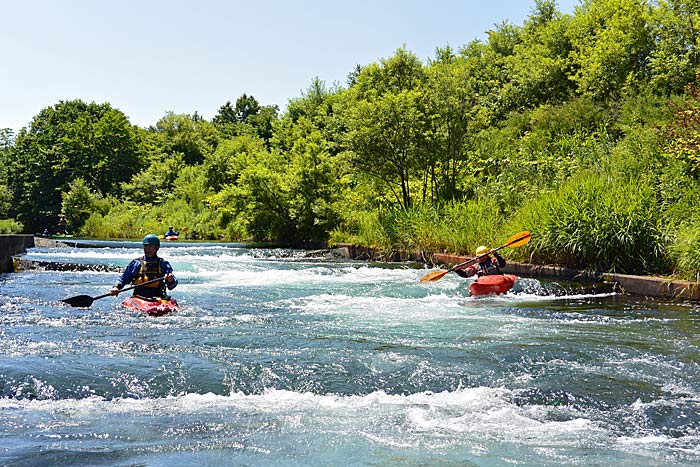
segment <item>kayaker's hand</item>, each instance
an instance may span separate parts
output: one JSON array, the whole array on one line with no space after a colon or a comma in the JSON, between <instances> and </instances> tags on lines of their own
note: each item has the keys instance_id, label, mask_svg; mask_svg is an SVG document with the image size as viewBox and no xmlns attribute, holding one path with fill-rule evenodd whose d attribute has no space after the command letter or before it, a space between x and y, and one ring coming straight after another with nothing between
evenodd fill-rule
<instances>
[{"instance_id":1,"label":"kayaker's hand","mask_svg":"<svg viewBox=\"0 0 700 467\"><path fill-rule=\"evenodd\" d=\"M109 295L116 296L119 294L120 290L120 289L116 286L109 290Z\"/></svg>"},{"instance_id":2,"label":"kayaker's hand","mask_svg":"<svg viewBox=\"0 0 700 467\"><path fill-rule=\"evenodd\" d=\"M491 249L489 252L489 254L493 254L496 253L497 250L495 249Z\"/></svg>"},{"instance_id":3,"label":"kayaker's hand","mask_svg":"<svg viewBox=\"0 0 700 467\"><path fill-rule=\"evenodd\" d=\"M165 275L165 281L169 284L173 283L174 282L174 278L172 274L169 274Z\"/></svg>"}]
</instances>

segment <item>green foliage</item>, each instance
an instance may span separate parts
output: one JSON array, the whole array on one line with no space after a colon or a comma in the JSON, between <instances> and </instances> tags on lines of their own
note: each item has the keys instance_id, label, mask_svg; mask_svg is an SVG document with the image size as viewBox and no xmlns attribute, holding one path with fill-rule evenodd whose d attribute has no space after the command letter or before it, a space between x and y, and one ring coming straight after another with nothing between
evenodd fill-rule
<instances>
[{"instance_id":1,"label":"green foliage","mask_svg":"<svg viewBox=\"0 0 700 467\"><path fill-rule=\"evenodd\" d=\"M653 9L650 22L653 35L656 39L655 47L650 53L648 61L651 72L651 87L658 93L662 95L681 93L686 85L694 80L700 68L700 3L696 0L662 0L658 2L658 7Z\"/></svg>"},{"instance_id":2,"label":"green foliage","mask_svg":"<svg viewBox=\"0 0 700 467\"><path fill-rule=\"evenodd\" d=\"M538 0L533 12L526 21L522 32L517 35L519 39L512 47L512 52L503 59L503 65L509 80L503 87L503 96L504 104L509 110L532 107L545 103L560 103L571 97L573 86L569 78L570 68L569 57L572 51L572 46L567 33L572 19L556 11L556 4L552 1Z\"/></svg>"},{"instance_id":3,"label":"green foliage","mask_svg":"<svg viewBox=\"0 0 700 467\"><path fill-rule=\"evenodd\" d=\"M203 166L198 165L196 166L185 166L178 173L168 197L186 202L189 207L196 212L203 209L206 198L213 193L208 186L208 180Z\"/></svg>"},{"instance_id":4,"label":"green foliage","mask_svg":"<svg viewBox=\"0 0 700 467\"><path fill-rule=\"evenodd\" d=\"M236 100L235 108L231 106L231 102L227 101L219 110L212 122L225 138L231 138L244 135L256 135L261 138L267 143L273 137L273 126L277 118L279 109L275 106L261 106L254 97L244 94Z\"/></svg>"},{"instance_id":5,"label":"green foliage","mask_svg":"<svg viewBox=\"0 0 700 467\"><path fill-rule=\"evenodd\" d=\"M157 206L136 204L131 202L125 202L114 206L107 213L99 212L93 212L85 223L82 232L85 236L97 238L112 239L138 239L149 233L163 234L171 224L180 232L180 238L187 239L219 239L238 240L226 237L226 229L221 226L221 214L205 208L195 210L183 200L171 199Z\"/></svg>"},{"instance_id":6,"label":"green foliage","mask_svg":"<svg viewBox=\"0 0 700 467\"><path fill-rule=\"evenodd\" d=\"M669 253L673 262L676 266L675 272L683 279L700 282L700 214L687 220L683 225L679 227L675 233L675 242L671 245Z\"/></svg>"},{"instance_id":7,"label":"green foliage","mask_svg":"<svg viewBox=\"0 0 700 467\"><path fill-rule=\"evenodd\" d=\"M382 208L375 211L354 211L347 213L342 225L331 236L331 242L337 243L350 241L361 244L393 250L423 251L447 251L457 253L471 254L477 246L484 244L497 246L500 239L498 216L494 205L486 201L468 201L466 202L449 202L437 209L432 204L415 204L408 209L399 206Z\"/></svg>"},{"instance_id":8,"label":"green foliage","mask_svg":"<svg viewBox=\"0 0 700 467\"><path fill-rule=\"evenodd\" d=\"M22 233L25 227L19 222L13 219L0 219L0 234L15 234Z\"/></svg>"},{"instance_id":9,"label":"green foliage","mask_svg":"<svg viewBox=\"0 0 700 467\"><path fill-rule=\"evenodd\" d=\"M13 204L17 211L17 218L33 231L40 229L60 212L61 194L69 189L70 182L81 177L90 189L105 195L110 194L119 195L120 183L127 180L138 161L137 133L123 113L114 109L108 104L87 104L79 100L61 102L55 106L44 109L33 119L28 129L22 129L17 136L11 149L11 163L8 169L8 184L13 196Z\"/></svg>"},{"instance_id":10,"label":"green foliage","mask_svg":"<svg viewBox=\"0 0 700 467\"><path fill-rule=\"evenodd\" d=\"M263 154L267 152L264 141L253 135L242 135L223 141L211 155L207 156L203 164L206 175L206 186L213 191L219 191L226 185L235 184L244 168L254 163Z\"/></svg>"},{"instance_id":11,"label":"green foliage","mask_svg":"<svg viewBox=\"0 0 700 467\"><path fill-rule=\"evenodd\" d=\"M12 130L8 128L9 129L0 129L0 218L7 217L11 208L12 202L12 192L11 194L8 178L8 169L11 159L11 150L14 140L14 134Z\"/></svg>"},{"instance_id":12,"label":"green foliage","mask_svg":"<svg viewBox=\"0 0 700 467\"><path fill-rule=\"evenodd\" d=\"M189 165L200 163L212 152L218 143L219 138L218 133L213 124L191 115L167 112L165 116L158 121L155 127L151 127L150 131L157 140L160 151L167 155L182 154L185 162ZM160 153L155 155L160 158Z\"/></svg>"},{"instance_id":13,"label":"green foliage","mask_svg":"<svg viewBox=\"0 0 700 467\"><path fill-rule=\"evenodd\" d=\"M688 173L700 178L700 80L688 87L687 99L679 103L670 102L670 109L672 113L672 119L662 131L662 135L665 140L664 152L671 158L681 161L686 165Z\"/></svg>"},{"instance_id":14,"label":"green foliage","mask_svg":"<svg viewBox=\"0 0 700 467\"><path fill-rule=\"evenodd\" d=\"M579 92L591 95L600 100L619 97L626 88L634 85L638 80L646 78L646 59L653 48L653 37L651 32L648 3L646 0L584 0L582 5L578 7L568 29L568 34L572 47L571 57L575 71L571 78L577 83Z\"/></svg>"},{"instance_id":15,"label":"green foliage","mask_svg":"<svg viewBox=\"0 0 700 467\"><path fill-rule=\"evenodd\" d=\"M170 196L180 172L185 166L184 155L179 153L172 153L154 161L147 169L136 173L129 183L123 183L122 188L126 200L144 204L161 204L166 198Z\"/></svg>"},{"instance_id":16,"label":"green foliage","mask_svg":"<svg viewBox=\"0 0 700 467\"><path fill-rule=\"evenodd\" d=\"M352 160L356 169L381 180L394 195L395 199L407 208L412 204L411 181L416 178L420 179L422 170L426 168L423 148L421 142L427 129L427 123L420 102L422 94L419 89L386 93L370 100L364 99L358 100L346 115L347 143L354 155ZM360 77L361 82L364 78L364 70Z\"/></svg>"},{"instance_id":17,"label":"green foliage","mask_svg":"<svg viewBox=\"0 0 700 467\"><path fill-rule=\"evenodd\" d=\"M585 172L566 183L553 192L544 194L525 205L510 224L513 231L528 230L533 234L531 243L518 250L518 256L540 262L563 265L575 268L587 268L624 273L648 273L665 270L665 254L668 240L653 188L630 180L614 180L594 172Z\"/></svg>"},{"instance_id":18,"label":"green foliage","mask_svg":"<svg viewBox=\"0 0 700 467\"><path fill-rule=\"evenodd\" d=\"M393 194L397 202L408 208L414 200L411 191L412 179L421 179L421 170L425 169L426 155L425 135L427 130L427 121L422 102L422 89L425 79L424 68L415 55L400 48L392 58L382 60L382 66L369 66L363 69L357 79L357 83L348 95L351 100L347 105L343 121L346 132L346 144L354 155L352 162L357 170L380 180Z\"/></svg>"},{"instance_id":19,"label":"green foliage","mask_svg":"<svg viewBox=\"0 0 700 467\"><path fill-rule=\"evenodd\" d=\"M480 97L488 93L488 84L483 81L469 61L443 53L441 60L433 64L427 71L425 91L422 95L427 121L425 137L426 149L423 153L423 170L428 170L430 201L456 199L462 194L458 188L458 184L467 164L470 137L480 129L487 127L490 117L487 103Z\"/></svg>"},{"instance_id":20,"label":"green foliage","mask_svg":"<svg viewBox=\"0 0 700 467\"><path fill-rule=\"evenodd\" d=\"M61 211L65 216L68 222L72 227L74 231L80 231L85 222L90 216L95 209L96 200L99 196L92 192L83 179L79 178L73 181L69 186L69 190L63 193L62 198Z\"/></svg>"}]
</instances>

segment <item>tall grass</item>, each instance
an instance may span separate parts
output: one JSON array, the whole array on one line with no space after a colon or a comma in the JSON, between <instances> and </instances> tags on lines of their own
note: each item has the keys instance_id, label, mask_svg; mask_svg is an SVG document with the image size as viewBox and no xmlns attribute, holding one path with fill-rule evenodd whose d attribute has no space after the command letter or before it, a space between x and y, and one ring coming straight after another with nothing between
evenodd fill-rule
<instances>
[{"instance_id":1,"label":"tall grass","mask_svg":"<svg viewBox=\"0 0 700 467\"><path fill-rule=\"evenodd\" d=\"M676 267L675 271L676 275L683 279L695 281L700 281L700 217L696 217L678 228L676 232L674 243L670 246L670 254Z\"/></svg>"},{"instance_id":2,"label":"tall grass","mask_svg":"<svg viewBox=\"0 0 700 467\"><path fill-rule=\"evenodd\" d=\"M590 171L581 173L577 178L568 181L556 190L541 196L524 205L512 221L511 227L532 231L532 242L515 253L521 259L567 266L625 273L654 273L668 270L668 259L665 255L668 244L668 238L653 187L634 180L614 180L607 176Z\"/></svg>"},{"instance_id":3,"label":"tall grass","mask_svg":"<svg viewBox=\"0 0 700 467\"><path fill-rule=\"evenodd\" d=\"M342 227L331 233L330 243L350 242L360 245L375 246L387 250L405 250L410 251L423 250L432 252L441 251L456 253L470 253L481 244L498 246L503 238L500 228L502 223L498 216L498 209L495 204L484 200L472 200L460 202L450 202L437 207L427 204L417 204L408 209L397 207L390 207L371 212L355 212L348 215Z\"/></svg>"}]
</instances>

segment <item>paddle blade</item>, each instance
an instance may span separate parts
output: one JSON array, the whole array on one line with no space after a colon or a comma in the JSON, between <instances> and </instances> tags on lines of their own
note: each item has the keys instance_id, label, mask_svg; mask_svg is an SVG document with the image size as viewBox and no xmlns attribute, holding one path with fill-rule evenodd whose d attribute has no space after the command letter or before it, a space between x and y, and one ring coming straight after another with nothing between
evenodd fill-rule
<instances>
[{"instance_id":1,"label":"paddle blade","mask_svg":"<svg viewBox=\"0 0 700 467\"><path fill-rule=\"evenodd\" d=\"M63 302L68 304L73 307L80 307L85 308L90 307L94 300L94 298L90 296L86 295L79 295L62 300Z\"/></svg>"},{"instance_id":2,"label":"paddle blade","mask_svg":"<svg viewBox=\"0 0 700 467\"><path fill-rule=\"evenodd\" d=\"M436 271L429 273L420 279L420 282L434 282L439 280L446 275L449 271Z\"/></svg>"},{"instance_id":3,"label":"paddle blade","mask_svg":"<svg viewBox=\"0 0 700 467\"><path fill-rule=\"evenodd\" d=\"M530 241L531 235L529 231L524 231L510 237L504 246L511 247L516 247L524 245Z\"/></svg>"}]
</instances>

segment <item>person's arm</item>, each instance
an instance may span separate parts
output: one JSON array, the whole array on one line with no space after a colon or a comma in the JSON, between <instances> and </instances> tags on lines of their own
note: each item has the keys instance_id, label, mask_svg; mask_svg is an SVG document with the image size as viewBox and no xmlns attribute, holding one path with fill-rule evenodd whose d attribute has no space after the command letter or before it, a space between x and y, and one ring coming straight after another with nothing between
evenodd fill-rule
<instances>
[{"instance_id":1,"label":"person's arm","mask_svg":"<svg viewBox=\"0 0 700 467\"><path fill-rule=\"evenodd\" d=\"M178 284L178 279L174 276L172 267L168 261L161 259L161 270L163 271L166 285L169 290L174 289Z\"/></svg>"},{"instance_id":2,"label":"person's arm","mask_svg":"<svg viewBox=\"0 0 700 467\"><path fill-rule=\"evenodd\" d=\"M110 295L118 295L119 291L127 284L130 284L135 276L136 272L140 267L140 260L134 259L127 266L123 272L120 278L110 291Z\"/></svg>"},{"instance_id":3,"label":"person's arm","mask_svg":"<svg viewBox=\"0 0 700 467\"><path fill-rule=\"evenodd\" d=\"M456 269L453 271L456 273L461 277L465 278L470 277L476 274L477 270L474 266L469 266L463 269L462 268Z\"/></svg>"},{"instance_id":4,"label":"person's arm","mask_svg":"<svg viewBox=\"0 0 700 467\"><path fill-rule=\"evenodd\" d=\"M497 261L498 267L501 268L505 266L506 265L506 261L498 252L494 251L493 253L495 258Z\"/></svg>"}]
</instances>

